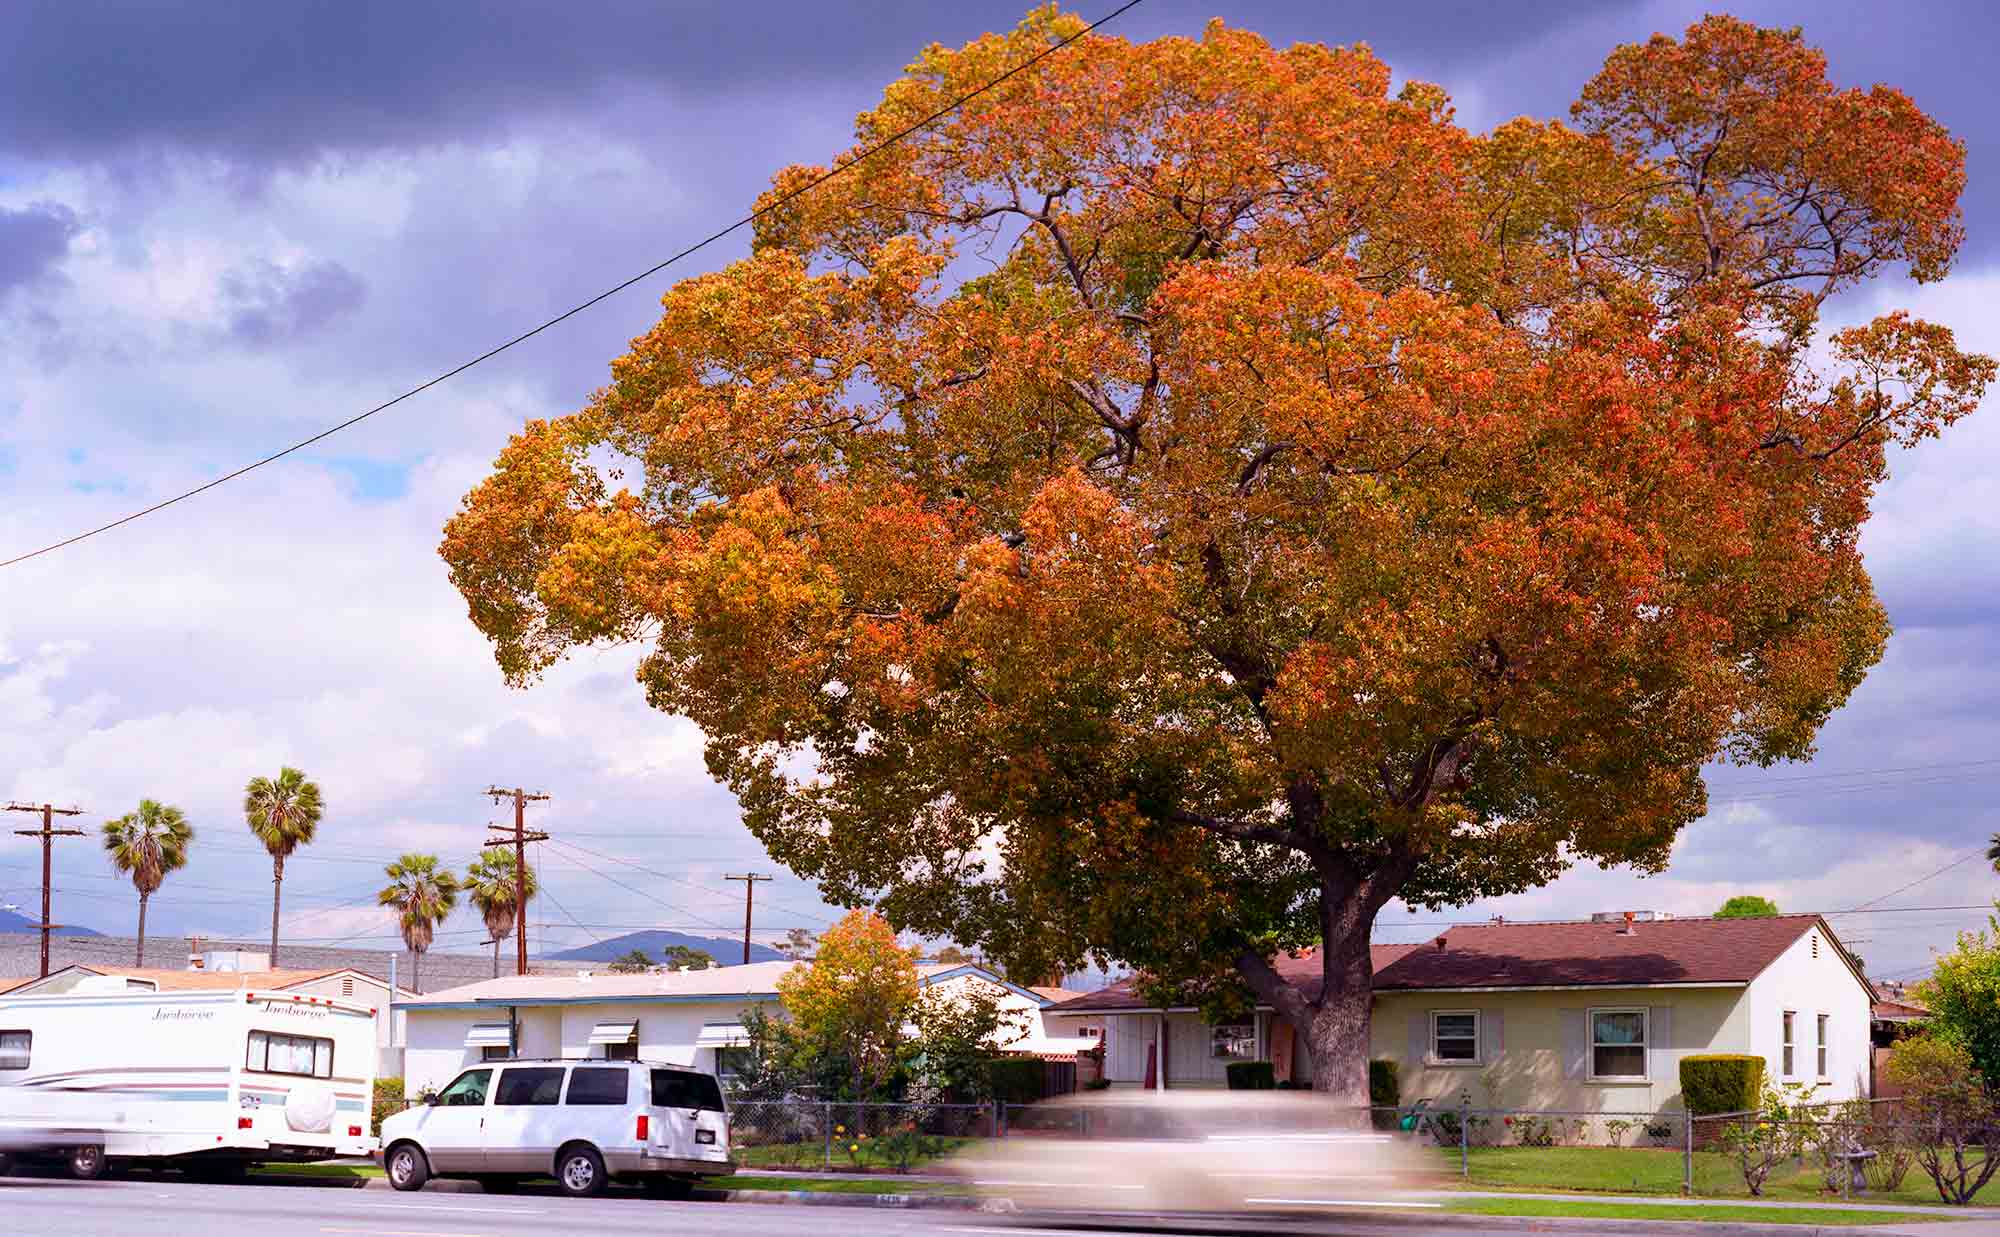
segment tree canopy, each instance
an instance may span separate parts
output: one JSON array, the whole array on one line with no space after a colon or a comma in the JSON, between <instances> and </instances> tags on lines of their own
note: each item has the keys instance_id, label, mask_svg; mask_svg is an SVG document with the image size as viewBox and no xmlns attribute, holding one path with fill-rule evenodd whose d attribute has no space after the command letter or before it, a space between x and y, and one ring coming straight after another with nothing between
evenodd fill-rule
<instances>
[{"instance_id":1,"label":"tree canopy","mask_svg":"<svg viewBox=\"0 0 2000 1237\"><path fill-rule=\"evenodd\" d=\"M1714 913L1713 918L1766 917L1778 915L1780 911L1776 903L1760 895L1746 895L1733 895Z\"/></svg>"},{"instance_id":2,"label":"tree canopy","mask_svg":"<svg viewBox=\"0 0 2000 1237\"><path fill-rule=\"evenodd\" d=\"M880 1090L898 1061L904 1025L920 990L914 950L899 946L894 929L878 914L856 909L820 936L814 962L790 969L778 981L779 996L792 1032L823 1058L838 1058L850 1077L854 1096L865 1097Z\"/></svg>"},{"instance_id":3,"label":"tree canopy","mask_svg":"<svg viewBox=\"0 0 2000 1237\"><path fill-rule=\"evenodd\" d=\"M1391 897L1433 907L1533 887L1579 861L1661 868L1677 831L1706 810L1703 762L1796 759L1881 654L1888 628L1857 547L1892 448L1931 437L1975 407L1994 366L1903 311L1825 334L1827 299L1888 271L1938 279L1960 243L1963 147L1897 89L1840 90L1803 36L1720 17L1613 52L1564 122L1522 119L1473 135L1435 85L1403 84L1365 47L1275 46L1216 22L1198 39L1086 38L876 155L857 153L1081 28L1079 19L1043 8L1011 32L926 51L859 122L847 173L786 202L823 168L777 172L748 258L670 288L660 317L580 412L523 428L447 527L441 553L509 682L523 685L580 644L650 641L638 678L650 704L703 727L709 763L770 853L845 905L878 905L898 927L964 942L1024 974L1054 973L1095 952L1177 981L1236 975L1307 1034L1318 1084L1364 1097L1369 926ZM1277 950L1325 942L1318 985L1287 984L1269 963Z\"/></svg>"},{"instance_id":4,"label":"tree canopy","mask_svg":"<svg viewBox=\"0 0 2000 1237\"><path fill-rule=\"evenodd\" d=\"M1912 989L1917 999L1931 1011L1925 1030L1932 1037L1961 1048L1987 1080L2000 1079L2000 917L1990 920L1991 932L1961 932L1953 952L1938 956L1932 975Z\"/></svg>"}]
</instances>

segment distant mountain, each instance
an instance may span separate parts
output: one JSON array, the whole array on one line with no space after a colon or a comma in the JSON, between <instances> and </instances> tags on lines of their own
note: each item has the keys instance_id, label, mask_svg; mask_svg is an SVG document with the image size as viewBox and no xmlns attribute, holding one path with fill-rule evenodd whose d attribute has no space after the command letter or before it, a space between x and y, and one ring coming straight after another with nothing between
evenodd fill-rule
<instances>
[{"instance_id":1,"label":"distant mountain","mask_svg":"<svg viewBox=\"0 0 2000 1237\"><path fill-rule=\"evenodd\" d=\"M612 961L638 948L658 962L668 947L678 945L706 952L721 965L739 964L743 955L741 939L701 937L667 930L649 930L630 933L589 945L543 956L550 960L565 961ZM754 962L783 960L785 955L770 947L752 942L749 959Z\"/></svg>"},{"instance_id":2,"label":"distant mountain","mask_svg":"<svg viewBox=\"0 0 2000 1237\"><path fill-rule=\"evenodd\" d=\"M0 934L23 933L34 933L38 931L36 918L0 908ZM54 935L87 936L98 936L102 934L91 928L74 926L65 926L55 930Z\"/></svg>"}]
</instances>

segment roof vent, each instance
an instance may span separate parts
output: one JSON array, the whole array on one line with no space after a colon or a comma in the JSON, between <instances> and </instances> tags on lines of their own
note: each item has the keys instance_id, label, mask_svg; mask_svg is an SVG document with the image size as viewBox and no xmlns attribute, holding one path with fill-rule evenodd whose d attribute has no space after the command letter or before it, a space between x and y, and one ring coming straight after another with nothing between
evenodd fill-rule
<instances>
[{"instance_id":1,"label":"roof vent","mask_svg":"<svg viewBox=\"0 0 2000 1237\"><path fill-rule=\"evenodd\" d=\"M1815 959L1819 958L1820 948L1820 939L1816 931L1811 936L1810 947L1811 945L1811 957Z\"/></svg>"},{"instance_id":2,"label":"roof vent","mask_svg":"<svg viewBox=\"0 0 2000 1237\"><path fill-rule=\"evenodd\" d=\"M1443 934L1434 939L1435 948L1440 952L1444 951L1446 947L1446 938Z\"/></svg>"},{"instance_id":3,"label":"roof vent","mask_svg":"<svg viewBox=\"0 0 2000 1237\"><path fill-rule=\"evenodd\" d=\"M1635 935L1635 927L1637 920L1637 912L1627 911L1623 913L1623 925L1618 931L1623 935Z\"/></svg>"}]
</instances>

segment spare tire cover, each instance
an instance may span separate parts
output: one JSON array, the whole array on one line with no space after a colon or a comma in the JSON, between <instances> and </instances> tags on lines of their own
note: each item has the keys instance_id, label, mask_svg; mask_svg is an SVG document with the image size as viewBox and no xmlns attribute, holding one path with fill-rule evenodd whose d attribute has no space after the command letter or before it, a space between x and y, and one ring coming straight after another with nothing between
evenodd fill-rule
<instances>
[{"instance_id":1,"label":"spare tire cover","mask_svg":"<svg viewBox=\"0 0 2000 1237\"><path fill-rule=\"evenodd\" d=\"M330 1087L316 1084L304 1084L292 1089L286 1099L284 1109L287 1126L294 1131L308 1133L325 1133L331 1129L337 1102Z\"/></svg>"}]
</instances>

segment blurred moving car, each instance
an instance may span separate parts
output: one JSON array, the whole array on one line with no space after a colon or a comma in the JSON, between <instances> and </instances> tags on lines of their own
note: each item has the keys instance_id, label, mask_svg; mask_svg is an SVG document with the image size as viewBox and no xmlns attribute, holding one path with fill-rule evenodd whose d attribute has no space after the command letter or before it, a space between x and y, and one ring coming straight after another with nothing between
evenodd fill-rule
<instances>
[{"instance_id":1,"label":"blurred moving car","mask_svg":"<svg viewBox=\"0 0 2000 1237\"><path fill-rule=\"evenodd\" d=\"M1435 1154L1406 1133L1373 1129L1369 1117L1306 1091L1108 1091L1046 1102L1010 1115L1007 1137L954 1162L984 1196L1007 1199L1024 1212L1051 1212L1066 1215L1143 1212L1241 1215L1424 1204L1410 1198L1413 1192L1440 1184L1443 1175Z\"/></svg>"},{"instance_id":2,"label":"blurred moving car","mask_svg":"<svg viewBox=\"0 0 2000 1237\"><path fill-rule=\"evenodd\" d=\"M115 1118L97 1097L75 1092L40 1092L25 1088L0 1086L0 1174L11 1172L18 1161L67 1164L71 1175L88 1179L101 1175L104 1169L104 1143Z\"/></svg>"}]
</instances>

